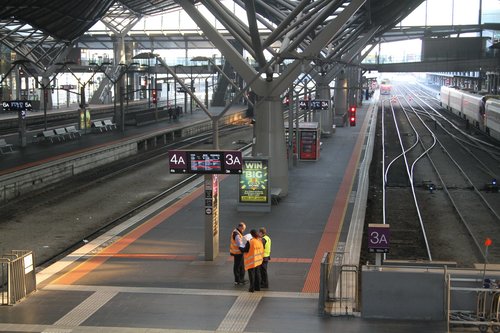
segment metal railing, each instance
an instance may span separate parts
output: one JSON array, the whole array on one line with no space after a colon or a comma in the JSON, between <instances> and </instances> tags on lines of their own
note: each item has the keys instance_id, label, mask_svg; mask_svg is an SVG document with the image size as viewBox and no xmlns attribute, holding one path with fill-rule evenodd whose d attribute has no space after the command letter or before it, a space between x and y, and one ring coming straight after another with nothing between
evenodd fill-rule
<instances>
[{"instance_id":1,"label":"metal railing","mask_svg":"<svg viewBox=\"0 0 500 333\"><path fill-rule=\"evenodd\" d=\"M318 306L318 313L322 316L328 314L334 316L351 316L359 312L358 279L359 274L357 265L352 265L344 264L344 253L334 253L326 252L321 262L320 273L320 286Z\"/></svg>"},{"instance_id":2,"label":"metal railing","mask_svg":"<svg viewBox=\"0 0 500 333\"><path fill-rule=\"evenodd\" d=\"M20 250L14 250L9 254L5 254L0 257L0 305L13 305L21 300L36 290L36 280L34 256L32 251Z\"/></svg>"}]
</instances>

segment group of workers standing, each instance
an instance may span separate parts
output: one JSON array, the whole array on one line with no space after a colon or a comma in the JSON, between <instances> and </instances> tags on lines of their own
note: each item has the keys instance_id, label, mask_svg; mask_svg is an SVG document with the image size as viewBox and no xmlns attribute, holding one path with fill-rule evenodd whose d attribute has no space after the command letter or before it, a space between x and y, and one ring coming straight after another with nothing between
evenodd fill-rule
<instances>
[{"instance_id":1,"label":"group of workers standing","mask_svg":"<svg viewBox=\"0 0 500 333\"><path fill-rule=\"evenodd\" d=\"M270 260L271 246L271 240L265 228L261 227L259 231L252 229L248 235L242 235L246 229L246 223L240 222L236 228L232 231L230 245L230 253L234 258L233 272L235 285L243 285L248 282L244 279L246 270L248 272L249 282L249 292L260 291L261 288L269 288L269 284L267 270L267 265Z\"/></svg>"}]
</instances>

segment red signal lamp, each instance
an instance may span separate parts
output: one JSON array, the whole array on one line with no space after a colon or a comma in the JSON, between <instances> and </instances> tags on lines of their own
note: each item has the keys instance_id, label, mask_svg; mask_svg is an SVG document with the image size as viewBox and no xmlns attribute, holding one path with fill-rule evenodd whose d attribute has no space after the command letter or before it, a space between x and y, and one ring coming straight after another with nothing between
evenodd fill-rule
<instances>
[{"instance_id":1,"label":"red signal lamp","mask_svg":"<svg viewBox=\"0 0 500 333\"><path fill-rule=\"evenodd\" d=\"M152 102L156 104L157 102L157 94L156 89L153 89L152 92Z\"/></svg>"},{"instance_id":2,"label":"red signal lamp","mask_svg":"<svg viewBox=\"0 0 500 333\"><path fill-rule=\"evenodd\" d=\"M356 108L355 106L351 106L349 109L349 123L351 127L356 126Z\"/></svg>"}]
</instances>

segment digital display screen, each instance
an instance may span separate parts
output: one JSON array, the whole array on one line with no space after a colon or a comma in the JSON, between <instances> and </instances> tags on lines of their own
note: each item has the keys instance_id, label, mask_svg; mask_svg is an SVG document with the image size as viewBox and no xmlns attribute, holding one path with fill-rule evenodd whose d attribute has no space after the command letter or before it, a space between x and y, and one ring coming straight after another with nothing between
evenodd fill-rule
<instances>
[{"instance_id":1,"label":"digital display screen","mask_svg":"<svg viewBox=\"0 0 500 333\"><path fill-rule=\"evenodd\" d=\"M32 109L32 105L30 101L25 101L17 100L15 101L4 101L2 102L2 106L5 111L23 111L21 110L27 111L31 111Z\"/></svg>"},{"instance_id":2,"label":"digital display screen","mask_svg":"<svg viewBox=\"0 0 500 333\"><path fill-rule=\"evenodd\" d=\"M317 99L309 102L310 101L300 100L299 102L299 106L301 110L304 110L308 108L308 107L310 103L310 108L314 110L327 110L329 107L329 101L327 100L321 100Z\"/></svg>"},{"instance_id":3,"label":"digital display screen","mask_svg":"<svg viewBox=\"0 0 500 333\"><path fill-rule=\"evenodd\" d=\"M190 152L189 155L190 164L190 168L191 172L196 173L222 173L222 154L217 152L216 153L198 152Z\"/></svg>"},{"instance_id":4,"label":"digital display screen","mask_svg":"<svg viewBox=\"0 0 500 333\"><path fill-rule=\"evenodd\" d=\"M170 173L179 173L222 174L241 174L242 170L242 155L240 151L187 151L173 150L169 152L169 165Z\"/></svg>"},{"instance_id":5,"label":"digital display screen","mask_svg":"<svg viewBox=\"0 0 500 333\"><path fill-rule=\"evenodd\" d=\"M329 108L329 104L327 100L315 100L311 101L311 108L315 110L326 110Z\"/></svg>"}]
</instances>

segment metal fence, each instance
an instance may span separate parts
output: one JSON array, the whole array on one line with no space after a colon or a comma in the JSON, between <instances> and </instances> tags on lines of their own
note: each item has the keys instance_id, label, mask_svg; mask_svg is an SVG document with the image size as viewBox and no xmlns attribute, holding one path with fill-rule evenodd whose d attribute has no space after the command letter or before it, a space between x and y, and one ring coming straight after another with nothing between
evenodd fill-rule
<instances>
[{"instance_id":1,"label":"metal fence","mask_svg":"<svg viewBox=\"0 0 500 333\"><path fill-rule=\"evenodd\" d=\"M318 306L318 311L320 315L324 315L328 314L334 316L352 316L359 312L358 281L358 265L352 265L344 264L344 253L334 253L326 252L323 257L320 270L320 288Z\"/></svg>"},{"instance_id":2,"label":"metal fence","mask_svg":"<svg viewBox=\"0 0 500 333\"><path fill-rule=\"evenodd\" d=\"M36 280L34 256L32 251L18 250L14 250L9 254L5 254L0 257L0 305L12 305L18 302L36 290Z\"/></svg>"}]
</instances>

